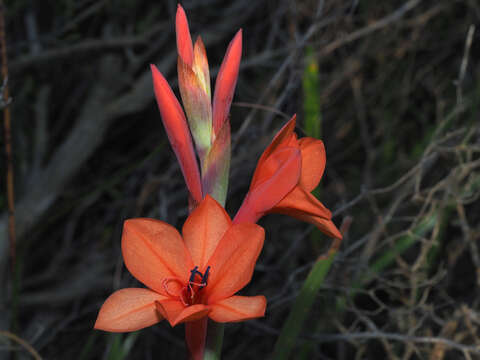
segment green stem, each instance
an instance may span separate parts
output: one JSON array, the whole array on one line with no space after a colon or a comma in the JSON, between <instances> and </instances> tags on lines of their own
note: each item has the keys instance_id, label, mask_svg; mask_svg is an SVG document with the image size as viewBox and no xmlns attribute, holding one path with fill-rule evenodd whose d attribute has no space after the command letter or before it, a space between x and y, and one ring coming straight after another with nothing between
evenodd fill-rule
<instances>
[{"instance_id":1,"label":"green stem","mask_svg":"<svg viewBox=\"0 0 480 360\"><path fill-rule=\"evenodd\" d=\"M208 321L206 343L204 356L204 360L219 360L221 357L221 351L223 342L224 332L224 324L215 322L209 319Z\"/></svg>"},{"instance_id":2,"label":"green stem","mask_svg":"<svg viewBox=\"0 0 480 360\"><path fill-rule=\"evenodd\" d=\"M228 133L227 141L224 145L223 149L224 151L224 157L217 157L216 160L221 162L220 170L217 174L211 187L206 191L224 207L227 193L230 158L230 137ZM215 322L209 319L207 324L206 335L206 340L204 356L204 360L220 360L224 334L224 324Z\"/></svg>"}]
</instances>

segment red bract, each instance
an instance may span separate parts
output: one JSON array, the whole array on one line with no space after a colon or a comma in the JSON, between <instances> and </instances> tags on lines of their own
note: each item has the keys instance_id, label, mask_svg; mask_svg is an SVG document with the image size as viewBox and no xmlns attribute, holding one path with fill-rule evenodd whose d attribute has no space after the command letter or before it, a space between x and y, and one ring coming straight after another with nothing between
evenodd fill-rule
<instances>
[{"instance_id":1,"label":"red bract","mask_svg":"<svg viewBox=\"0 0 480 360\"><path fill-rule=\"evenodd\" d=\"M331 220L331 212L319 201L310 192L318 186L324 171L326 160L325 149L322 141L308 137L298 140L294 131L296 118L295 116L282 128L261 156L256 169L247 195L235 218L233 223L255 223L263 216L268 213L279 213L292 216L315 225L323 232L332 237L341 239L342 235Z\"/></svg>"},{"instance_id":2,"label":"red bract","mask_svg":"<svg viewBox=\"0 0 480 360\"><path fill-rule=\"evenodd\" d=\"M177 48L179 55L186 64L192 67L193 59L193 51L192 42L189 29L188 22L185 12L182 6L179 3L177 7L176 20L176 36Z\"/></svg>"},{"instance_id":3,"label":"red bract","mask_svg":"<svg viewBox=\"0 0 480 360\"><path fill-rule=\"evenodd\" d=\"M188 189L193 199L196 203L200 202L202 198L202 191L200 173L186 119L182 109L178 101L163 75L158 70L155 65L151 65L155 95L167 135L178 160Z\"/></svg>"},{"instance_id":4,"label":"red bract","mask_svg":"<svg viewBox=\"0 0 480 360\"><path fill-rule=\"evenodd\" d=\"M183 227L183 238L174 227L161 221L143 218L126 220L122 240L122 252L125 264L131 274L149 288L130 288L118 290L109 297L102 306L95 324L96 329L114 332L123 332L134 331L154 324L166 318L172 326L185 322L187 323L186 333L187 343L195 359L200 359L203 351L205 324L201 322L208 317L217 322L235 322L263 316L267 302L264 296L247 297L234 295L250 281L256 261L263 245L264 233L262 228L254 224L239 224L233 225L227 213L214 199L207 195L197 208L190 214Z\"/></svg>"},{"instance_id":5,"label":"red bract","mask_svg":"<svg viewBox=\"0 0 480 360\"><path fill-rule=\"evenodd\" d=\"M242 30L240 29L230 43L219 71L216 82L213 103L213 125L214 133L217 134L221 130L224 123L227 119L231 104L235 87L237 81L240 62L242 51Z\"/></svg>"}]
</instances>

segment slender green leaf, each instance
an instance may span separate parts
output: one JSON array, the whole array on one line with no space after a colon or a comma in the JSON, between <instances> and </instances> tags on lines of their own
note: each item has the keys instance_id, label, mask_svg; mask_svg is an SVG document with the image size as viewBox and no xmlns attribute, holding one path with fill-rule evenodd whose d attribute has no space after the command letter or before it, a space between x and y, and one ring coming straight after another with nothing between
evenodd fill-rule
<instances>
[{"instance_id":1,"label":"slender green leaf","mask_svg":"<svg viewBox=\"0 0 480 360\"><path fill-rule=\"evenodd\" d=\"M315 264L302 286L300 293L296 299L292 309L282 329L276 344L272 358L276 360L281 360L288 359L295 345L299 333L303 326L304 322L310 311L319 290L323 283L325 278L329 271L337 252L331 252L326 259L318 260Z\"/></svg>"},{"instance_id":2,"label":"slender green leaf","mask_svg":"<svg viewBox=\"0 0 480 360\"><path fill-rule=\"evenodd\" d=\"M126 335L124 339L122 334L113 334L112 337L113 339L111 348L107 357L108 360L122 360L127 359L130 352L140 332L133 332Z\"/></svg>"},{"instance_id":3,"label":"slender green leaf","mask_svg":"<svg viewBox=\"0 0 480 360\"><path fill-rule=\"evenodd\" d=\"M423 219L415 229L409 234L403 236L395 242L394 246L377 259L370 267L370 275L367 275L363 278L364 282L368 280L373 276L372 272L376 274L384 270L388 266L392 264L396 257L402 254L412 246L417 241L419 237L423 237L427 233L432 230L436 223L437 219L437 214L435 213Z\"/></svg>"},{"instance_id":4,"label":"slender green leaf","mask_svg":"<svg viewBox=\"0 0 480 360\"><path fill-rule=\"evenodd\" d=\"M416 243L419 237L423 237L434 228L438 217L437 213L433 213L422 220L412 231L398 239L395 243L392 248L388 249L371 264L366 272L360 276L358 280L351 286L349 296L352 297L356 295L359 290L373 279L376 274L380 273L388 267L393 264L396 258L401 255ZM336 311L341 313L345 310L347 303L347 299L344 297L339 297L336 302Z\"/></svg>"},{"instance_id":5,"label":"slender green leaf","mask_svg":"<svg viewBox=\"0 0 480 360\"><path fill-rule=\"evenodd\" d=\"M78 358L78 360L85 360L91 358L93 358L93 354L91 354L92 348L93 350L93 345L97 337L98 337L99 333L98 331L92 331L92 332L88 338Z\"/></svg>"},{"instance_id":6,"label":"slender green leaf","mask_svg":"<svg viewBox=\"0 0 480 360\"><path fill-rule=\"evenodd\" d=\"M305 132L309 137L320 138L321 136L321 113L320 90L320 86L318 65L314 56L312 47L307 47L306 64L303 75L303 88L304 100L303 104L304 108L305 125Z\"/></svg>"}]
</instances>

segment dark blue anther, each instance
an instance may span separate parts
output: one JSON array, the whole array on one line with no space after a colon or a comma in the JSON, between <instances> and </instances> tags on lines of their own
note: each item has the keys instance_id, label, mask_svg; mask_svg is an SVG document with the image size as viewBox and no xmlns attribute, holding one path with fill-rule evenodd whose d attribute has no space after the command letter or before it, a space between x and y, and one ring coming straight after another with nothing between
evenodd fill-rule
<instances>
[{"instance_id":1,"label":"dark blue anther","mask_svg":"<svg viewBox=\"0 0 480 360\"><path fill-rule=\"evenodd\" d=\"M196 266L189 272L191 272L191 276L190 277L189 282L194 282L196 274L198 273L199 274L202 276L202 274L197 270L198 268L198 266Z\"/></svg>"},{"instance_id":2,"label":"dark blue anther","mask_svg":"<svg viewBox=\"0 0 480 360\"><path fill-rule=\"evenodd\" d=\"M201 287L201 288L205 287L207 285L208 275L209 277L210 266L208 266L204 274L198 271L198 266L196 266L190 271L191 273L189 280L189 283L191 283L195 284L195 277L198 274L201 278L201 282L200 284L196 283L196 285L202 286Z\"/></svg>"},{"instance_id":3,"label":"dark blue anther","mask_svg":"<svg viewBox=\"0 0 480 360\"><path fill-rule=\"evenodd\" d=\"M202 285L203 283L205 287L207 285L208 275L209 277L210 266L208 266L203 276L202 277Z\"/></svg>"}]
</instances>

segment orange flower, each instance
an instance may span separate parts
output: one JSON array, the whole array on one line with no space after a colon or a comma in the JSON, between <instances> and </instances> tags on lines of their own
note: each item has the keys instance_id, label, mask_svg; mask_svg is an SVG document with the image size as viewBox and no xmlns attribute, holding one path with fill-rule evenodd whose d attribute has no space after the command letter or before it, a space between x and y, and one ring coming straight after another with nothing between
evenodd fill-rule
<instances>
[{"instance_id":1,"label":"orange flower","mask_svg":"<svg viewBox=\"0 0 480 360\"><path fill-rule=\"evenodd\" d=\"M254 174L249 191L233 221L235 223L255 223L263 216L268 213L279 213L292 216L315 225L323 232L329 236L341 239L342 235L331 220L331 212L310 192L318 186L324 171L326 160L325 149L322 141L308 137L299 140L294 132L296 115L282 128L261 156Z\"/></svg>"},{"instance_id":2,"label":"orange flower","mask_svg":"<svg viewBox=\"0 0 480 360\"><path fill-rule=\"evenodd\" d=\"M245 297L233 295L251 281L255 263L263 246L264 236L263 228L254 224L239 224L233 225L227 213L213 198L208 195L188 217L183 227L183 238L175 228L162 221L144 218L132 219L125 221L122 239L122 252L125 264L130 273L149 288L130 288L118 290L107 299L100 310L95 325L96 329L114 332L125 332L138 330L152 325L165 318L173 326L187 321L187 343L193 354L192 346L203 349L204 335L204 323L196 321L208 317L217 322L235 322L263 316L267 302L264 296Z\"/></svg>"}]
</instances>

